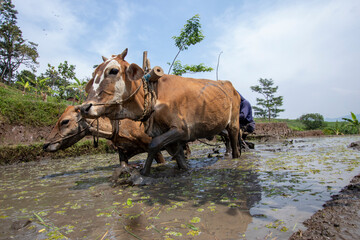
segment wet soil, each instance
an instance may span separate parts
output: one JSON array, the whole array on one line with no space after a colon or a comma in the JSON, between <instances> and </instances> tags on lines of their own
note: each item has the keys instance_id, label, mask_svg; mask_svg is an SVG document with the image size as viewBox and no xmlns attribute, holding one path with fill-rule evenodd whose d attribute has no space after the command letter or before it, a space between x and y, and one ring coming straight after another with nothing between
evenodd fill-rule
<instances>
[{"instance_id":1,"label":"wet soil","mask_svg":"<svg viewBox=\"0 0 360 240\"><path fill-rule=\"evenodd\" d=\"M358 175L352 179L349 185L344 188L340 193L333 196L331 200L325 203L322 210L318 211L309 219L303 223L307 227L307 231L299 231L293 234L290 239L292 240L303 239L360 239L360 175Z\"/></svg>"},{"instance_id":2,"label":"wet soil","mask_svg":"<svg viewBox=\"0 0 360 240\"><path fill-rule=\"evenodd\" d=\"M201 144L191 144L192 154L188 161L191 170L185 172L177 170L175 163L166 155L167 165L153 165L151 176L154 180L151 185L139 186L123 185L112 188L109 180L114 168L118 167L117 154L94 155L25 163L0 167L0 239L275 239L287 239L294 233L300 231L305 232L306 228L302 223L320 209L324 203L348 184L352 178L360 172L360 152L346 147L352 142L360 140L359 136L345 137L293 139L257 144L255 150L243 154L240 159L230 159L224 156L225 151L224 146L216 148ZM147 156L143 154L132 159L130 163L141 164Z\"/></svg>"}]
</instances>

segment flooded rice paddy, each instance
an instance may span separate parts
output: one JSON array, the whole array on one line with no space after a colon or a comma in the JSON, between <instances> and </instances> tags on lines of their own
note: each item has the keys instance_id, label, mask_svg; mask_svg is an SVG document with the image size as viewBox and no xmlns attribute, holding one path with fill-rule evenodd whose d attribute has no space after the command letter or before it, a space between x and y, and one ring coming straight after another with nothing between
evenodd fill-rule
<instances>
[{"instance_id":1,"label":"flooded rice paddy","mask_svg":"<svg viewBox=\"0 0 360 240\"><path fill-rule=\"evenodd\" d=\"M256 149L242 154L241 159L230 159L224 156L224 146L217 148L202 144L191 144L192 154L189 160L190 170L186 172L176 171L174 162L167 156L168 164L161 166L157 165L153 166L151 175L154 180L151 185L141 186L121 186L111 187L109 179L118 162L116 154L85 156L56 160L47 160L0 167L0 239L198 239L285 239L299 229L304 229L302 222L308 218L324 204L334 194L338 193L360 170L360 152L347 148L350 143L360 140L359 136L295 139L268 143L256 144ZM133 158L132 163L142 162L147 156L143 154Z\"/></svg>"}]
</instances>

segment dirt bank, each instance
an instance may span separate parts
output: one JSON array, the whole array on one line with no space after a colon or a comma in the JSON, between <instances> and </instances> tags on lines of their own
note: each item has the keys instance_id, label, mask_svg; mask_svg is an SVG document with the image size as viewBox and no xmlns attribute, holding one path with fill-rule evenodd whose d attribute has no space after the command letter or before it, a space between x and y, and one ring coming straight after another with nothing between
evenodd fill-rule
<instances>
[{"instance_id":1,"label":"dirt bank","mask_svg":"<svg viewBox=\"0 0 360 240\"><path fill-rule=\"evenodd\" d=\"M31 143L44 141L44 140L48 135L50 132L52 128L51 126L41 127L36 127L32 126L30 127L22 125L16 125L6 124L2 122L0 122L0 145L26 144L31 144Z\"/></svg>"},{"instance_id":2,"label":"dirt bank","mask_svg":"<svg viewBox=\"0 0 360 240\"><path fill-rule=\"evenodd\" d=\"M267 140L284 138L293 137L305 137L322 136L325 134L320 130L298 131L294 131L289 128L286 123L257 123L255 132L250 137L257 139L261 141L267 141Z\"/></svg>"}]
</instances>

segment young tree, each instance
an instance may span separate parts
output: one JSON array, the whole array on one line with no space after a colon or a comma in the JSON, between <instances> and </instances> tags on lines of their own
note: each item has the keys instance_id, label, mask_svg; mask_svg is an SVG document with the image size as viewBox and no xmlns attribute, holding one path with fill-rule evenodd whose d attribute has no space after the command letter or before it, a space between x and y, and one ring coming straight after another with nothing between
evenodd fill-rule
<instances>
[{"instance_id":1,"label":"young tree","mask_svg":"<svg viewBox=\"0 0 360 240\"><path fill-rule=\"evenodd\" d=\"M68 64L68 62L64 60L64 63L60 63L58 67L53 66L50 64L48 64L48 69L47 67L46 72L41 75L42 78L48 78L47 85L51 87L51 89L55 91L53 93L58 95L61 99L65 99L70 96L74 96L76 91L72 88L67 87L71 84L70 80L75 80L76 76L75 71L75 65Z\"/></svg>"},{"instance_id":2,"label":"young tree","mask_svg":"<svg viewBox=\"0 0 360 240\"><path fill-rule=\"evenodd\" d=\"M21 29L16 25L17 21L15 6L11 2L11 0L2 0L2 6L0 9L0 17L1 21L0 30L0 63L1 77L0 81L11 83L14 73L22 64L33 69L33 71L37 63L36 59L38 59L37 44L23 39Z\"/></svg>"},{"instance_id":3,"label":"young tree","mask_svg":"<svg viewBox=\"0 0 360 240\"><path fill-rule=\"evenodd\" d=\"M262 94L264 98L256 98L257 103L258 107L256 106L252 107L254 108L255 115L261 117L265 119L266 117L270 121L271 118L275 118L280 115L279 114L279 113L284 111L284 109L279 109L283 104L283 96L275 97L275 95L274 95L277 91L278 90L278 86L272 87L274 83L272 79L264 79L260 78L259 81L260 85L250 86L251 90L258 93Z\"/></svg>"},{"instance_id":4,"label":"young tree","mask_svg":"<svg viewBox=\"0 0 360 240\"><path fill-rule=\"evenodd\" d=\"M308 130L318 129L324 127L325 125L324 118L321 114L317 113L311 113L307 114L303 114L299 119L301 123L303 123Z\"/></svg>"},{"instance_id":5,"label":"young tree","mask_svg":"<svg viewBox=\"0 0 360 240\"><path fill-rule=\"evenodd\" d=\"M201 31L200 16L197 14L192 17L193 18L188 19L184 27L181 31L179 36L175 36L171 37L175 40L175 44L178 49L178 52L175 57L170 65L168 73L169 75L174 65L173 74L177 75L181 75L187 73L205 72L205 71L209 72L213 70L213 68L204 66L204 64L202 63L198 65L186 65L182 66L180 61L176 61L176 59L182 50L187 50L189 46L194 45L202 41L205 37Z\"/></svg>"}]
</instances>

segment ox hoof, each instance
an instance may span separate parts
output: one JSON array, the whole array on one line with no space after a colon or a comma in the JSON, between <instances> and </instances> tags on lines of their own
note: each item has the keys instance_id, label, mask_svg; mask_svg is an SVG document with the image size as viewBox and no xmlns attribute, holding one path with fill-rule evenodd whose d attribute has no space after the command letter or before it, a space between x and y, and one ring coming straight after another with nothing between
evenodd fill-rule
<instances>
[{"instance_id":1,"label":"ox hoof","mask_svg":"<svg viewBox=\"0 0 360 240\"><path fill-rule=\"evenodd\" d=\"M111 177L111 181L114 183L118 183L117 182L121 175L126 174L130 174L130 168L128 166L124 166L119 168L114 169L114 171Z\"/></svg>"},{"instance_id":2,"label":"ox hoof","mask_svg":"<svg viewBox=\"0 0 360 240\"><path fill-rule=\"evenodd\" d=\"M140 174L144 176L148 176L150 174L150 170L148 170L144 168L140 170Z\"/></svg>"}]
</instances>

